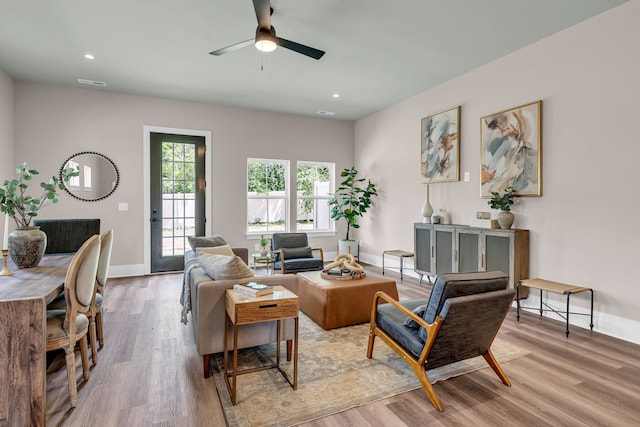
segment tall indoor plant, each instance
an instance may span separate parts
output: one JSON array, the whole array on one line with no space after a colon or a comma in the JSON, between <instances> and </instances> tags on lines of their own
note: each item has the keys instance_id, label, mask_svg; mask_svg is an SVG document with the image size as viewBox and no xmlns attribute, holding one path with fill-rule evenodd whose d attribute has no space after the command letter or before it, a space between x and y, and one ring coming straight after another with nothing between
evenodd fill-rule
<instances>
[{"instance_id":1,"label":"tall indoor plant","mask_svg":"<svg viewBox=\"0 0 640 427\"><path fill-rule=\"evenodd\" d=\"M492 196L488 203L492 209L499 209L500 211L497 216L498 223L502 229L510 229L514 221L514 215L511 211L511 206L514 202L513 198L515 197L515 190L512 186L508 186L503 193L501 193L494 191L490 192Z\"/></svg>"},{"instance_id":2,"label":"tall indoor plant","mask_svg":"<svg viewBox=\"0 0 640 427\"><path fill-rule=\"evenodd\" d=\"M333 220L338 221L344 218L347 223L347 227L345 239L341 239L339 243L339 253L348 252L357 255L357 241L350 239L350 234L351 228L359 229L358 218L363 216L372 205L372 197L377 196L377 188L370 180L358 177L358 171L353 167L343 169L340 175L344 180L340 184L336 192L332 194L328 202L331 207L330 216Z\"/></svg>"},{"instance_id":3,"label":"tall indoor plant","mask_svg":"<svg viewBox=\"0 0 640 427\"><path fill-rule=\"evenodd\" d=\"M16 170L17 178L5 180L0 189L0 211L6 215L5 221L12 217L15 222L17 228L7 236L3 236L4 240L8 246L1 249L8 249L13 260L19 268L28 268L37 266L41 259L46 248L46 235L37 227L32 227L31 222L41 208L50 203L57 203L57 189L64 189L64 183L74 176L78 176L79 172L72 168L66 168L61 171L61 179L54 176L47 182L41 182L42 193L39 198L34 198L26 193L33 176L39 174L38 170L28 168L27 163L22 163Z\"/></svg>"}]
</instances>

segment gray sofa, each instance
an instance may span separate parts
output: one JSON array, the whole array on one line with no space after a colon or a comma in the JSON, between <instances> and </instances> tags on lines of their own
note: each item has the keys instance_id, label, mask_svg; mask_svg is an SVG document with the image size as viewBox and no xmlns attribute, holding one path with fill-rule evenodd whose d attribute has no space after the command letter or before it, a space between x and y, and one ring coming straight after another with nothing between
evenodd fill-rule
<instances>
[{"instance_id":1,"label":"gray sofa","mask_svg":"<svg viewBox=\"0 0 640 427\"><path fill-rule=\"evenodd\" d=\"M298 284L296 275L259 276L234 280L214 280L206 274L202 268L198 267L187 268L191 260L196 257L194 251L186 251L185 256L185 278L190 287L191 309L189 321L194 332L198 354L203 356L203 370L205 379L210 376L210 358L211 354L222 352L224 347L225 297L227 289L232 289L234 284L255 281L272 285L282 285L298 295ZM265 344L276 341L276 321L240 326L238 337L239 348L246 348ZM244 248L233 248L234 253L248 263L248 250ZM285 337L290 340L293 336L293 321L285 321ZM229 334L228 349L232 348L232 334Z\"/></svg>"}]
</instances>

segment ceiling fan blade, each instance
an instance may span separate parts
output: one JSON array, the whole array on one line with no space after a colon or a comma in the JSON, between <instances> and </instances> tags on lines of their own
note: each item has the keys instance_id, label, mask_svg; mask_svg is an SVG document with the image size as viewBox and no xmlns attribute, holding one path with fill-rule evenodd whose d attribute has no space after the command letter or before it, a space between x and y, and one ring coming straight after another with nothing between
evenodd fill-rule
<instances>
[{"instance_id":1,"label":"ceiling fan blade","mask_svg":"<svg viewBox=\"0 0 640 427\"><path fill-rule=\"evenodd\" d=\"M271 18L271 11L270 0L253 0L253 3L259 28L263 28L269 30L271 27L270 16Z\"/></svg>"},{"instance_id":2,"label":"ceiling fan blade","mask_svg":"<svg viewBox=\"0 0 640 427\"><path fill-rule=\"evenodd\" d=\"M320 50L304 45L278 37L276 37L277 43L278 45L296 52L305 55L314 59L319 60L325 53L324 51Z\"/></svg>"},{"instance_id":3,"label":"ceiling fan blade","mask_svg":"<svg viewBox=\"0 0 640 427\"><path fill-rule=\"evenodd\" d=\"M238 50L249 45L254 44L255 40L254 38L247 40L219 49L215 51L210 52L211 55L219 56L224 54Z\"/></svg>"}]
</instances>

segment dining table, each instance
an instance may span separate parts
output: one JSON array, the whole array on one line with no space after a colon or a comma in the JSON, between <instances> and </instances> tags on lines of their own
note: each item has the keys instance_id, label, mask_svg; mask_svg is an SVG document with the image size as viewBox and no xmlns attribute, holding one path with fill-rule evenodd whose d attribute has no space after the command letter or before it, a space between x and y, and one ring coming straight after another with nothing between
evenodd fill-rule
<instances>
[{"instance_id":1,"label":"dining table","mask_svg":"<svg viewBox=\"0 0 640 427\"><path fill-rule=\"evenodd\" d=\"M8 269L14 274L0 276L0 425L19 426L44 426L46 422L46 306L63 290L65 276L73 255L46 255L36 268L19 269L9 259L7 263Z\"/></svg>"}]
</instances>

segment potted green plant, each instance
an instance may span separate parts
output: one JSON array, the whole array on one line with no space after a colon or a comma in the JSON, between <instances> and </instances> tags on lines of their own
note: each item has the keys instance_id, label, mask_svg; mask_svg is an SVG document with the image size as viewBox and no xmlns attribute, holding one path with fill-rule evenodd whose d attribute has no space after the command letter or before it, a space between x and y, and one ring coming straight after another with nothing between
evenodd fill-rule
<instances>
[{"instance_id":1,"label":"potted green plant","mask_svg":"<svg viewBox=\"0 0 640 427\"><path fill-rule=\"evenodd\" d=\"M492 196L488 202L491 208L500 210L497 216L498 223L502 229L510 229L514 221L514 215L511 211L511 207L514 203L514 199L516 191L513 186L508 186L503 193L501 193L495 191L491 191Z\"/></svg>"},{"instance_id":2,"label":"potted green plant","mask_svg":"<svg viewBox=\"0 0 640 427\"><path fill-rule=\"evenodd\" d=\"M261 247L260 251L260 255L262 256L266 256L268 252L267 246L268 244L268 240L263 236L265 235L261 235L260 238L260 247Z\"/></svg>"},{"instance_id":3,"label":"potted green plant","mask_svg":"<svg viewBox=\"0 0 640 427\"><path fill-rule=\"evenodd\" d=\"M330 216L333 220L338 221L344 218L347 224L346 234L345 239L339 240L339 253L350 253L353 255L358 255L358 242L350 239L350 234L351 228L355 229L359 228L358 219L363 216L372 205L372 198L378 195L376 186L370 180L363 178L358 178L358 172L354 167L343 169L340 175L344 180L340 184L336 192L331 194L328 203L331 208L330 212Z\"/></svg>"},{"instance_id":4,"label":"potted green plant","mask_svg":"<svg viewBox=\"0 0 640 427\"><path fill-rule=\"evenodd\" d=\"M19 268L28 268L37 266L43 256L46 246L46 236L39 228L30 226L32 219L37 216L40 209L50 203L57 203L57 189L64 189L64 182L79 174L78 170L71 168L64 168L61 173L62 181L53 175L48 182L41 182L42 194L38 199L26 194L30 183L35 175L39 174L38 170L28 168L27 163L22 163L16 170L17 178L5 180L0 189L0 211L6 215L5 221L12 217L17 228L7 236L7 227L5 223L5 234L2 249L8 249L13 260Z\"/></svg>"}]
</instances>

